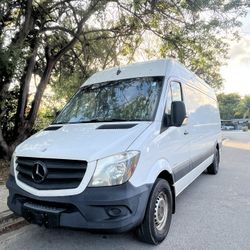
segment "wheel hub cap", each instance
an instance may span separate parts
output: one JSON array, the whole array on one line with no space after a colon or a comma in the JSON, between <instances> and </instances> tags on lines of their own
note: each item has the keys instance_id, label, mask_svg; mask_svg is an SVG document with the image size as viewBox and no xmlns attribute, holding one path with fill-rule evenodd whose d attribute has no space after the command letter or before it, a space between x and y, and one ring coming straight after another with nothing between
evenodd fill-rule
<instances>
[{"instance_id":1,"label":"wheel hub cap","mask_svg":"<svg viewBox=\"0 0 250 250\"><path fill-rule=\"evenodd\" d=\"M160 192L156 200L155 207L154 217L154 221L156 229L160 231L163 229L166 224L168 212L167 196L166 195L164 192Z\"/></svg>"}]
</instances>

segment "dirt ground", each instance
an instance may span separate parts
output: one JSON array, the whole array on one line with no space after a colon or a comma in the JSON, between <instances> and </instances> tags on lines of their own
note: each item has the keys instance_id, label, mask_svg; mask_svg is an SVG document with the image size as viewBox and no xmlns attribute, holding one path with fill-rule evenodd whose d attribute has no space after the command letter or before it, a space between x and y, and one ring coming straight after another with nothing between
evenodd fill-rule
<instances>
[{"instance_id":1,"label":"dirt ground","mask_svg":"<svg viewBox=\"0 0 250 250\"><path fill-rule=\"evenodd\" d=\"M8 177L9 171L9 162L4 160L0 160L0 185L2 185L6 183Z\"/></svg>"}]
</instances>

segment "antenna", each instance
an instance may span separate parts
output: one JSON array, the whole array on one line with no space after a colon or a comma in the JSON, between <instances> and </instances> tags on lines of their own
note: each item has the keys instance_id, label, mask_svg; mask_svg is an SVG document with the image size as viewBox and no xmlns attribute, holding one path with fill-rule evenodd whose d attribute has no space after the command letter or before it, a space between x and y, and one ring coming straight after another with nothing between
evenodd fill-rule
<instances>
[{"instance_id":1,"label":"antenna","mask_svg":"<svg viewBox=\"0 0 250 250\"><path fill-rule=\"evenodd\" d=\"M118 76L121 72L120 65L119 65L116 73Z\"/></svg>"}]
</instances>

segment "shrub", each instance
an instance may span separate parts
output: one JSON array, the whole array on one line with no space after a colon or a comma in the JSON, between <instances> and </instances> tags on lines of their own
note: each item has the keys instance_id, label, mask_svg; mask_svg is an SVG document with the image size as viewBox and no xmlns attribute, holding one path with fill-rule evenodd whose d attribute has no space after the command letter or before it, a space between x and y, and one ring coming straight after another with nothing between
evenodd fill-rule
<instances>
[{"instance_id":1,"label":"shrub","mask_svg":"<svg viewBox=\"0 0 250 250\"><path fill-rule=\"evenodd\" d=\"M248 130L248 126L243 126L242 129L243 132L247 132Z\"/></svg>"}]
</instances>

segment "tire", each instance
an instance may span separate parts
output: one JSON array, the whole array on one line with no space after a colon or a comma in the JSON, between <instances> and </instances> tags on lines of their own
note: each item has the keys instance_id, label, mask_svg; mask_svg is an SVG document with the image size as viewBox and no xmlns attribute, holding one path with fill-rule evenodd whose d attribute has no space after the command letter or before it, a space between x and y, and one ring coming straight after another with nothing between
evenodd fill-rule
<instances>
[{"instance_id":1,"label":"tire","mask_svg":"<svg viewBox=\"0 0 250 250\"><path fill-rule=\"evenodd\" d=\"M216 175L218 173L220 160L219 150L217 148L214 154L214 158L213 162L207 169L208 174Z\"/></svg>"},{"instance_id":2,"label":"tire","mask_svg":"<svg viewBox=\"0 0 250 250\"><path fill-rule=\"evenodd\" d=\"M172 205L173 201L171 189L168 182L163 179L157 179L152 189L148 202L144 218L142 223L137 229L137 235L140 240L147 243L151 244L156 245L163 241L166 237L168 233L171 222L172 214Z\"/></svg>"}]
</instances>

